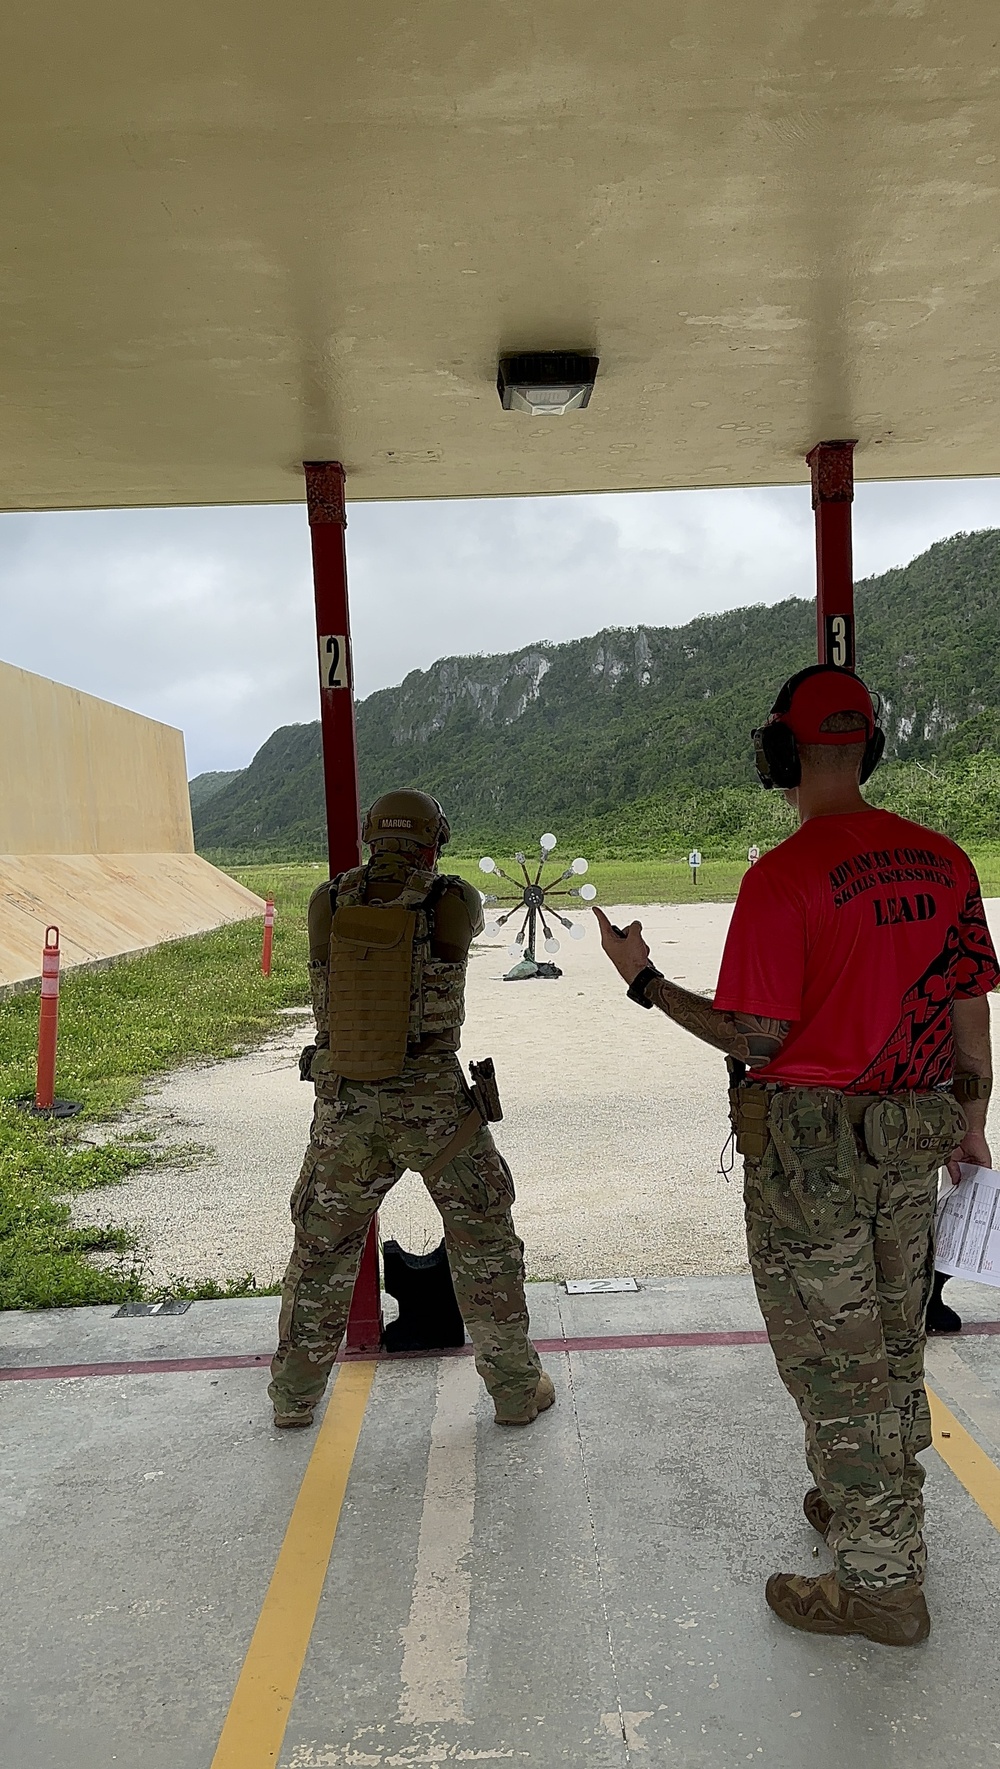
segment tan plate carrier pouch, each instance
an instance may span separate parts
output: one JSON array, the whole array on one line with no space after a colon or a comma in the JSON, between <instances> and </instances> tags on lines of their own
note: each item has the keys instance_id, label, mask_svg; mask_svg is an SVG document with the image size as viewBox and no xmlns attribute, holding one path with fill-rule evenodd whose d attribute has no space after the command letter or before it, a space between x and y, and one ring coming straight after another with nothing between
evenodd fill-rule
<instances>
[{"instance_id":1,"label":"tan plate carrier pouch","mask_svg":"<svg viewBox=\"0 0 1000 1769\"><path fill-rule=\"evenodd\" d=\"M329 971L329 1068L335 1073L350 1080L375 1081L397 1076L403 1071L409 1034L417 909L392 903L339 905L332 916Z\"/></svg>"}]
</instances>

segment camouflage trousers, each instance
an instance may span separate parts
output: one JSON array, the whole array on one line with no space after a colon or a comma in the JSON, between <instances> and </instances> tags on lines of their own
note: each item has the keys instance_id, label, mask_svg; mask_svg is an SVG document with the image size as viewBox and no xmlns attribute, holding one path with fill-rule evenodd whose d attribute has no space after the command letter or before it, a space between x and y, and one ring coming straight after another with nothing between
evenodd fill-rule
<instances>
[{"instance_id":1,"label":"camouflage trousers","mask_svg":"<svg viewBox=\"0 0 1000 1769\"><path fill-rule=\"evenodd\" d=\"M322 1396L345 1329L356 1275L370 1220L406 1168L419 1172L430 1166L470 1109L458 1059L450 1056L410 1064L400 1077L376 1084L342 1081L337 1098L317 1097L309 1147L291 1199L294 1243L282 1290L278 1347L272 1363L271 1399L285 1407L311 1406ZM477 1369L493 1398L518 1405L534 1395L542 1367L529 1337L522 1247L510 1215L515 1193L510 1171L484 1126L438 1177L424 1180L443 1219L446 1249L458 1302L473 1344Z\"/></svg>"},{"instance_id":2,"label":"camouflage trousers","mask_svg":"<svg viewBox=\"0 0 1000 1769\"><path fill-rule=\"evenodd\" d=\"M790 1088L773 1093L768 1116L769 1140L760 1159L745 1159L745 1201L749 1257L762 1313L782 1380L798 1406L806 1428L806 1457L814 1481L833 1511L828 1539L843 1586L877 1589L923 1579L926 1557L923 1535L923 1468L916 1457L931 1444L929 1410L923 1381L924 1319L933 1276L933 1236L938 1170L964 1134L964 1119L951 1094L914 1094L871 1100L864 1123L857 1122L863 1105L831 1090Z\"/></svg>"}]
</instances>

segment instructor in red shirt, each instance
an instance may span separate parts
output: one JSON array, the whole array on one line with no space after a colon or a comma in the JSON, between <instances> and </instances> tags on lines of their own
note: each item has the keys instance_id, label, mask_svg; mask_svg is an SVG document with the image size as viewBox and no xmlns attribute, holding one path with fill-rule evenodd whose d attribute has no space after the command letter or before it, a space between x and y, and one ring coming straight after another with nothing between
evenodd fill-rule
<instances>
[{"instance_id":1,"label":"instructor in red shirt","mask_svg":"<svg viewBox=\"0 0 1000 1769\"><path fill-rule=\"evenodd\" d=\"M754 739L757 770L764 786L783 789L801 827L745 874L733 914L713 1004L669 981L653 966L638 921L620 936L599 910L603 945L639 1005L657 1007L729 1058L732 1122L744 1164L748 1248L758 1297L780 1374L805 1422L807 1460L815 1485L805 1494L804 1512L834 1553L835 1571L816 1577L777 1573L767 1581L766 1601L783 1622L808 1631L910 1646L926 1638L930 1623L923 1591L925 1560L920 1452L932 1442L923 1376L924 1319L933 1273L932 1241L939 1166L963 1161L991 1166L984 1124L992 1076L988 995L1000 977L974 866L959 846L930 830L867 804L859 789L880 761L885 741L866 687L852 672L817 665L789 679Z\"/></svg>"}]
</instances>

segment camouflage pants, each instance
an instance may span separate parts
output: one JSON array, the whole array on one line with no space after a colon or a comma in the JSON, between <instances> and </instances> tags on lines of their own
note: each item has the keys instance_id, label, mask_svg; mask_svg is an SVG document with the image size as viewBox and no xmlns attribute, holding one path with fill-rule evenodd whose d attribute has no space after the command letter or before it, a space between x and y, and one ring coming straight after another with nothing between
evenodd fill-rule
<instances>
[{"instance_id":1,"label":"camouflage pants","mask_svg":"<svg viewBox=\"0 0 1000 1769\"><path fill-rule=\"evenodd\" d=\"M775 1094L770 1111L771 1138L760 1160L745 1160L745 1205L750 1262L765 1324L782 1380L798 1406L806 1427L806 1457L813 1479L834 1513L828 1538L843 1586L878 1589L924 1578L923 1491L924 1470L916 1456L931 1444L930 1417L923 1379L924 1320L933 1274L932 1240L938 1169L964 1133L962 1114L950 1094L911 1095L872 1104L881 1117L854 1130L840 1095L828 1090L786 1089Z\"/></svg>"},{"instance_id":2,"label":"camouflage pants","mask_svg":"<svg viewBox=\"0 0 1000 1769\"><path fill-rule=\"evenodd\" d=\"M291 1201L295 1243L283 1284L278 1347L272 1365L271 1399L285 1406L311 1406L322 1396L345 1329L357 1270L369 1223L389 1190L407 1168L418 1172L431 1165L470 1108L457 1058L410 1065L400 1077L378 1084L342 1081L337 1099L317 1097L310 1143ZM541 1366L529 1337L522 1246L512 1223L513 1181L485 1126L463 1151L426 1185L443 1218L446 1247L457 1299L473 1343L477 1369L493 1397L516 1405L534 1395Z\"/></svg>"}]
</instances>

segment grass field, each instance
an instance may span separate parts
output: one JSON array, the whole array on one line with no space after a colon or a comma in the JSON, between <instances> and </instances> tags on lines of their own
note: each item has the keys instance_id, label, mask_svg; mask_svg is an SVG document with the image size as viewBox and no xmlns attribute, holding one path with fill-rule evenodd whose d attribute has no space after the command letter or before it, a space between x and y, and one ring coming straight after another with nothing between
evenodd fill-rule
<instances>
[{"instance_id":1,"label":"grass field","mask_svg":"<svg viewBox=\"0 0 1000 1769\"><path fill-rule=\"evenodd\" d=\"M8 998L0 1007L0 1309L126 1301L144 1293L132 1238L120 1231L73 1227L66 1196L118 1181L158 1156L148 1143L136 1137L94 1140L91 1126L112 1120L135 1099L148 1078L190 1060L226 1057L252 1045L281 1023L280 1008L305 1001L305 908L318 872L304 866L246 878L253 888L273 889L279 911L271 978L260 975L261 923L256 920L224 928L91 973L67 973L61 987L57 1093L82 1104L82 1115L59 1125L32 1118L11 1102L33 1092L39 997L33 992ZM98 1269L85 1255L94 1250L118 1253L112 1269Z\"/></svg>"},{"instance_id":2,"label":"grass field","mask_svg":"<svg viewBox=\"0 0 1000 1769\"><path fill-rule=\"evenodd\" d=\"M698 872L697 885L693 884L689 867L684 862L664 859L637 861L593 861L585 879L573 882L592 882L598 889L598 903L636 904L734 900L746 868L745 863L707 858ZM1000 849L974 854L984 896L1000 896ZM447 869L459 873L485 891L491 888L489 877L480 872L477 858L454 858L445 854ZM512 877L517 870L510 858L497 850L493 856Z\"/></svg>"},{"instance_id":3,"label":"grass field","mask_svg":"<svg viewBox=\"0 0 1000 1769\"><path fill-rule=\"evenodd\" d=\"M305 911L310 892L324 875L321 866L302 864L232 869L253 890L276 898L277 920L272 976L264 980L259 971L261 924L257 919L174 944L99 972L66 974L61 990L58 1093L83 1104L80 1117L59 1125L36 1120L12 1102L33 1092L38 1010L37 992L0 1001L0 1309L124 1301L145 1294L133 1238L123 1231L73 1227L66 1197L118 1181L161 1155L149 1142L105 1128L138 1096L148 1078L188 1061L227 1057L253 1045L282 1023L280 1009L307 1000ZM645 862L594 862L586 878L597 886L599 903L720 901L734 898L744 868L740 864L707 860L694 887L687 865L653 859ZM985 895L1000 896L1000 853L977 856ZM449 858L448 867L484 888L488 883L475 858ZM95 1267L86 1254L97 1250L116 1256L110 1269ZM515 870L504 854L498 861Z\"/></svg>"},{"instance_id":4,"label":"grass field","mask_svg":"<svg viewBox=\"0 0 1000 1769\"><path fill-rule=\"evenodd\" d=\"M745 867L728 861L707 860L699 870L697 886L693 885L689 866L664 859L644 861L593 861L585 878L575 879L566 884L592 883L598 890L597 903L641 904L656 902L728 901L735 897ZM478 858L451 858L446 855L447 868L462 875L484 891L503 891L503 883L497 884L479 870ZM510 858L498 852L494 857L512 878L518 870ZM554 876L555 868L546 867L544 878ZM528 866L533 877L538 861L534 867Z\"/></svg>"}]
</instances>

